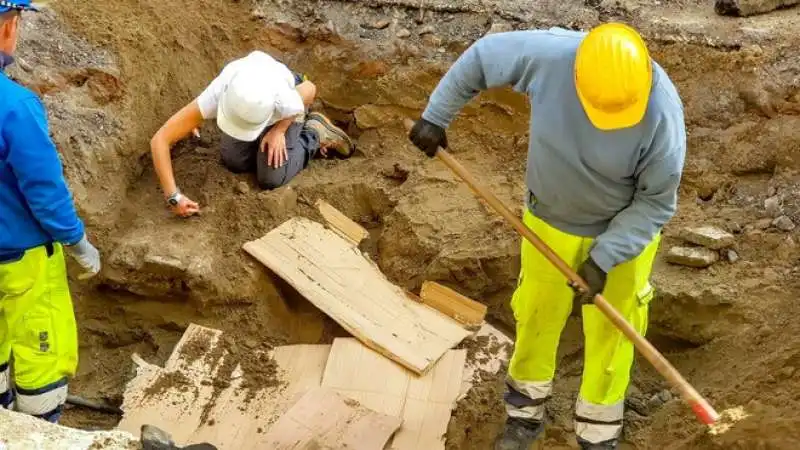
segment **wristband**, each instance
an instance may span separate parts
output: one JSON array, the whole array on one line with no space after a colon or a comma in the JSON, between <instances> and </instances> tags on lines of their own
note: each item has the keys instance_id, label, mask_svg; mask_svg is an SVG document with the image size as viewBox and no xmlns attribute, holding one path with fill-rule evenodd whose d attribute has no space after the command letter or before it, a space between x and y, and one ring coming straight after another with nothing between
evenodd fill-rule
<instances>
[{"instance_id":1,"label":"wristband","mask_svg":"<svg viewBox=\"0 0 800 450\"><path fill-rule=\"evenodd\" d=\"M181 200L182 196L181 192L177 189L173 194L168 197L167 202L170 206L177 206Z\"/></svg>"}]
</instances>

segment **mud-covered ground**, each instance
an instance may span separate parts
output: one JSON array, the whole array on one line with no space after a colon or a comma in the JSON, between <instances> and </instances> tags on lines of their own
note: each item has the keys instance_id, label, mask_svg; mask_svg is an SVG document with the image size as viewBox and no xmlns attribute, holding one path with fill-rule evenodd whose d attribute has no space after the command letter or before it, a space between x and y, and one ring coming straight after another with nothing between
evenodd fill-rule
<instances>
[{"instance_id":1,"label":"mud-covered ground","mask_svg":"<svg viewBox=\"0 0 800 450\"><path fill-rule=\"evenodd\" d=\"M111 0L91 9L76 0L58 0L39 16L25 16L19 63L12 74L45 96L53 132L80 210L104 256L104 273L90 284L72 282L81 336L81 365L71 390L86 397L118 403L130 370L132 351L153 362L163 362L189 322L218 327L238 338L264 344L325 342L344 331L240 250L243 242L260 236L293 215L317 217L312 204L321 197L374 232L370 252L393 281L415 291L423 280L437 280L489 305L492 320L513 330L507 305L519 266L519 238L440 163L426 159L408 144L401 119L418 116L435 84L460 51L486 32L554 26L584 28L606 20L627 20L642 29L655 57L677 84L686 108L689 148L678 214L665 231L664 255L684 225L713 224L735 233L737 257L702 270L657 263L654 280L658 289L648 336L719 411L743 404L751 416L723 435L712 439L644 359L636 365L624 441L628 449L791 449L800 446L800 342L798 266L798 232L771 225L776 216L800 222L800 58L797 9L743 19L717 18L710 4L687 1L518 2L473 0L456 4L440 0L307 1ZM165 208L149 159L149 139L165 119L199 93L228 61L258 47L310 76L320 89L317 105L357 138L358 154L346 161L317 161L286 188L260 193L251 176L230 174L219 165L213 123L172 151L180 188L202 205L202 215L186 220L173 218ZM452 151L509 205L521 211L529 109L524 98L505 89L482 95L465 108L449 132ZM487 449L503 419L499 380L487 380L458 405L448 435L448 449ZM573 320L565 332L546 448L575 448L571 412L581 373L581 325ZM69 409L64 423L88 428L114 426L114 418Z\"/></svg>"}]
</instances>

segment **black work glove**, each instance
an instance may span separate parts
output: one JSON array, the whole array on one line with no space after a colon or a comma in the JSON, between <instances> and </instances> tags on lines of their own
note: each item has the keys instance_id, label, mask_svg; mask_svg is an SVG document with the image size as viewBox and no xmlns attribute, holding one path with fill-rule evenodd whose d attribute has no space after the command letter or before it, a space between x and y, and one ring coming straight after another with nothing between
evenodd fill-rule
<instances>
[{"instance_id":1,"label":"black work glove","mask_svg":"<svg viewBox=\"0 0 800 450\"><path fill-rule=\"evenodd\" d=\"M607 275L596 263L590 256L578 269L578 275L585 280L589 287L588 292L581 292L577 285L572 285L572 289L576 291L573 299L573 315L579 315L583 305L592 304L595 296L603 291L606 283Z\"/></svg>"},{"instance_id":2,"label":"black work glove","mask_svg":"<svg viewBox=\"0 0 800 450\"><path fill-rule=\"evenodd\" d=\"M435 156L439 146L446 149L448 146L446 133L445 129L424 119L420 119L413 126L409 133L409 138L413 144L431 158Z\"/></svg>"}]
</instances>

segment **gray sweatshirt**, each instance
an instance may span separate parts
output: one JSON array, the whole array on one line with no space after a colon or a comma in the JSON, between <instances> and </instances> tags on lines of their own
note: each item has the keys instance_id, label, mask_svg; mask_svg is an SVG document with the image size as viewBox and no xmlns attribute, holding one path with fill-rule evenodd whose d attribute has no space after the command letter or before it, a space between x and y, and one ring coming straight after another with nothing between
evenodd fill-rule
<instances>
[{"instance_id":1,"label":"gray sweatshirt","mask_svg":"<svg viewBox=\"0 0 800 450\"><path fill-rule=\"evenodd\" d=\"M578 236L596 238L590 254L597 264L606 271L637 256L674 214L686 147L683 107L676 89L662 68L655 63L653 85L645 118L636 126L622 130L604 131L595 128L587 117L577 96L573 69L576 50L585 33L556 28L546 30L517 31L488 35L475 42L453 65L437 86L422 116L429 121L446 128L465 104L482 90L507 85L528 95L532 109L526 177L528 205L533 214L561 231Z\"/></svg>"}]
</instances>

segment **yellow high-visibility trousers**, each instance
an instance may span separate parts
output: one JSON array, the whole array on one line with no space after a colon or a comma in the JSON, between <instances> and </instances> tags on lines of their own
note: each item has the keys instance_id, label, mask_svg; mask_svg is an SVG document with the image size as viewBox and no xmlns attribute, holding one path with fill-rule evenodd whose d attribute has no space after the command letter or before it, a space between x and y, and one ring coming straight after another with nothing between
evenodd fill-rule
<instances>
[{"instance_id":1,"label":"yellow high-visibility trousers","mask_svg":"<svg viewBox=\"0 0 800 450\"><path fill-rule=\"evenodd\" d=\"M516 339L514 352L510 362L507 384L506 405L509 416L533 420L543 420L545 403L551 392L556 366L556 356L561 333L572 310L574 291L568 286L566 278L542 255L528 241L523 239L521 253L521 268L517 288L510 303L516 320ZM576 433L579 439L595 443L617 438L621 430L624 399L634 358L633 344L593 305L584 305L582 311L585 346L583 378L576 407ZM648 305L654 294L649 279L660 240L659 234L637 257L613 268L609 273L603 295L616 310L641 334L646 333L648 318ZM526 210L523 221L568 264L575 269L587 258L594 239L567 234L552 227Z\"/></svg>"},{"instance_id":2,"label":"yellow high-visibility trousers","mask_svg":"<svg viewBox=\"0 0 800 450\"><path fill-rule=\"evenodd\" d=\"M0 401L6 407L11 407L15 397L17 410L52 421L57 421L67 395L67 380L76 372L78 357L77 328L68 283L63 248L59 243L30 249L21 258L12 261L0 262ZM12 369L14 376L14 386L9 382Z\"/></svg>"}]
</instances>

